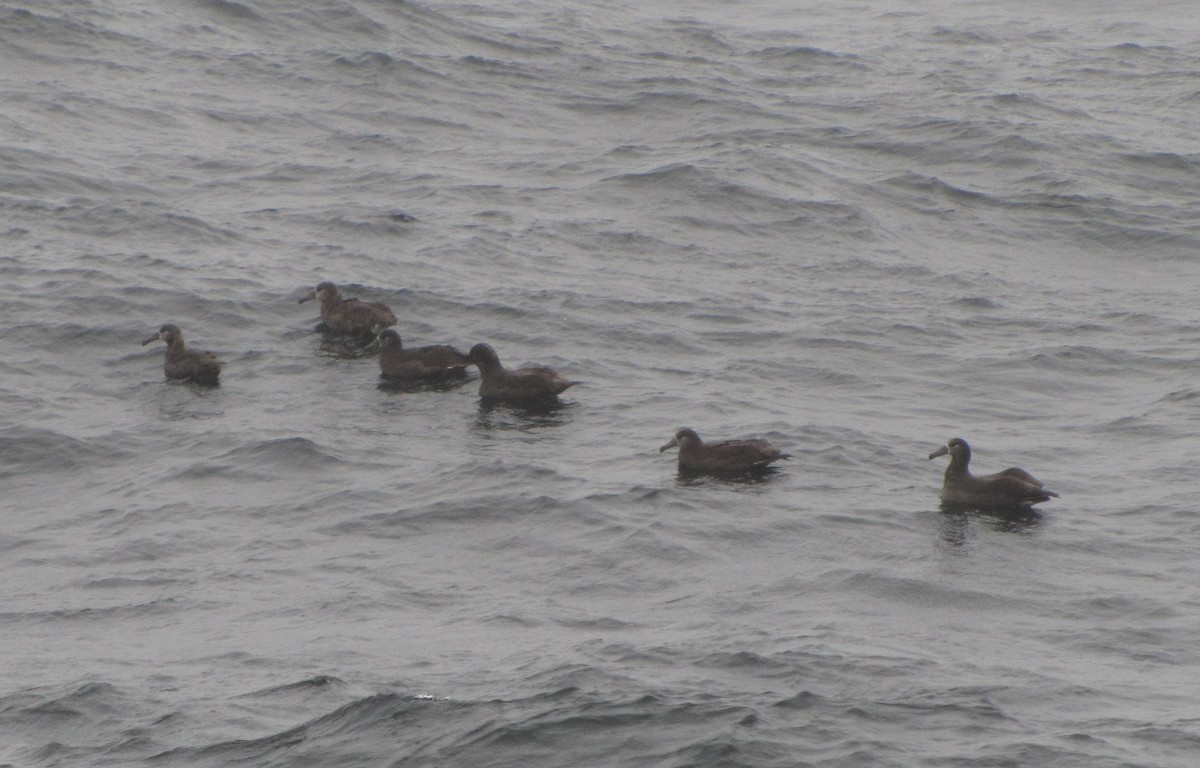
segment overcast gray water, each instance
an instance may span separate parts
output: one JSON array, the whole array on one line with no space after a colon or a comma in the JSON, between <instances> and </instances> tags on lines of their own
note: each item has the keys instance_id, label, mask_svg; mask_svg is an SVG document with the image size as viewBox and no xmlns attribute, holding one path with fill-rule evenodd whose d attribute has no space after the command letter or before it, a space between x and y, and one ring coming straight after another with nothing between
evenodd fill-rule
<instances>
[{"instance_id":1,"label":"overcast gray water","mask_svg":"<svg viewBox=\"0 0 1200 768\"><path fill-rule=\"evenodd\" d=\"M127 2L0 2L0 328L0 645L0 764L15 766L1053 766L1191 768L1200 764L1200 478L1200 315L1200 15L1193 2L697 2L457 3L366 0ZM316 305L296 303L322 279L393 307L406 345L490 342L507 365L537 361L580 381L556 408L531 411L480 404L477 374L459 387L381 389L377 360L319 333ZM1022 465L1060 494L1029 516L940 510L943 462L925 456L954 435L971 441L978 472ZM764 436L794 457L756 481L682 478L662 444L685 425L709 439ZM167 321L226 362L219 388L165 383L162 346L139 343Z\"/></svg>"}]
</instances>

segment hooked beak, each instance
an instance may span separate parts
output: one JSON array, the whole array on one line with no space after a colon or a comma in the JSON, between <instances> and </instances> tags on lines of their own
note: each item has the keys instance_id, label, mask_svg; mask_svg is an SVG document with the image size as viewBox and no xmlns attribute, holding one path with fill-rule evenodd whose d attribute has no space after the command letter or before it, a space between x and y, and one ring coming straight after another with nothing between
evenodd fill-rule
<instances>
[{"instance_id":1,"label":"hooked beak","mask_svg":"<svg viewBox=\"0 0 1200 768\"><path fill-rule=\"evenodd\" d=\"M299 299L298 303L302 303L301 304L316 298L316 291L314 290L305 296Z\"/></svg>"},{"instance_id":2,"label":"hooked beak","mask_svg":"<svg viewBox=\"0 0 1200 768\"><path fill-rule=\"evenodd\" d=\"M931 460L938 457L945 455L949 453L949 445L943 445L928 455L928 459Z\"/></svg>"},{"instance_id":3,"label":"hooked beak","mask_svg":"<svg viewBox=\"0 0 1200 768\"><path fill-rule=\"evenodd\" d=\"M376 335L362 348L367 349L380 346L381 344L380 335Z\"/></svg>"},{"instance_id":4,"label":"hooked beak","mask_svg":"<svg viewBox=\"0 0 1200 768\"><path fill-rule=\"evenodd\" d=\"M678 446L678 440L674 438L672 440L660 447L659 452L663 452L670 448Z\"/></svg>"},{"instance_id":5,"label":"hooked beak","mask_svg":"<svg viewBox=\"0 0 1200 768\"><path fill-rule=\"evenodd\" d=\"M157 333L148 338L141 342L141 345L144 346L160 339L160 335Z\"/></svg>"}]
</instances>

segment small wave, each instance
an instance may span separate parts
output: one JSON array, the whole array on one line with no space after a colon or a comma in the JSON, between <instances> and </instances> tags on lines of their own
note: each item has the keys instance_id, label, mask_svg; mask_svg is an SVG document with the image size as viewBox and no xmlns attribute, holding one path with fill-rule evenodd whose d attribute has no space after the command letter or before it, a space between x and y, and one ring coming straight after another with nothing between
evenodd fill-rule
<instances>
[{"instance_id":1,"label":"small wave","mask_svg":"<svg viewBox=\"0 0 1200 768\"><path fill-rule=\"evenodd\" d=\"M984 611L1011 610L1020 605L1022 600L1011 596L991 594L975 590L959 589L932 584L927 580L893 576L882 573L855 572L847 574L830 574L831 577L838 578L842 586L851 590L865 592L873 596L895 602L920 606L939 606L955 605L961 610Z\"/></svg>"},{"instance_id":2,"label":"small wave","mask_svg":"<svg viewBox=\"0 0 1200 768\"><path fill-rule=\"evenodd\" d=\"M1070 118L1092 118L1087 112L1077 108L1064 108L1046 100L1026 93L1008 92L991 97L994 103L1004 108L1007 114L1037 115L1039 113L1050 113ZM1040 146L1031 142L1031 146Z\"/></svg>"},{"instance_id":3,"label":"small wave","mask_svg":"<svg viewBox=\"0 0 1200 768\"><path fill-rule=\"evenodd\" d=\"M382 51L366 51L361 53L336 55L330 60L333 66L350 70L357 70L386 73L390 76L420 77L438 81L445 80L444 75L432 69L423 66L408 58L399 58ZM430 120L430 124L436 124L432 118L424 118L412 115L410 119L423 119Z\"/></svg>"},{"instance_id":4,"label":"small wave","mask_svg":"<svg viewBox=\"0 0 1200 768\"><path fill-rule=\"evenodd\" d=\"M507 79L514 79L528 81L540 81L542 77L541 73L534 70L521 63L494 59L473 54L462 57L459 61L481 74Z\"/></svg>"},{"instance_id":5,"label":"small wave","mask_svg":"<svg viewBox=\"0 0 1200 768\"><path fill-rule=\"evenodd\" d=\"M1033 154L1051 148L1046 143L1035 140L1025 135L1013 134L1007 134L993 140L984 147L985 157L993 161L1002 161L1009 165L1015 165L1019 162L1030 163L1034 162Z\"/></svg>"},{"instance_id":6,"label":"small wave","mask_svg":"<svg viewBox=\"0 0 1200 768\"><path fill-rule=\"evenodd\" d=\"M140 39L113 31L97 24L73 19L70 14L44 15L24 9L13 9L0 18L0 41L4 41L13 49L33 59L50 58L57 54L74 62L101 45L114 44L120 47L135 47L141 43Z\"/></svg>"},{"instance_id":7,"label":"small wave","mask_svg":"<svg viewBox=\"0 0 1200 768\"><path fill-rule=\"evenodd\" d=\"M646 171L625 173L603 179L607 182L638 185L643 184L655 184L665 182L684 184L689 184L700 175L699 170L693 165L686 163L672 163Z\"/></svg>"},{"instance_id":8,"label":"small wave","mask_svg":"<svg viewBox=\"0 0 1200 768\"><path fill-rule=\"evenodd\" d=\"M183 603L175 598L163 598L140 603L131 603L100 607L91 606L79 608L70 608L36 611L0 613L0 619L8 621L58 622L94 622L103 623L164 614L173 614L183 608Z\"/></svg>"},{"instance_id":9,"label":"small wave","mask_svg":"<svg viewBox=\"0 0 1200 768\"><path fill-rule=\"evenodd\" d=\"M148 759L158 763L189 765L228 765L238 763L257 763L274 760L285 754L295 758L312 750L315 756L335 746L338 751L353 750L352 745L366 733L378 730L387 731L390 723L403 721L411 723L421 717L423 711L439 707L438 702L423 698L386 693L365 697L341 706L327 714L291 728L260 738L230 740L197 747L180 747L157 754Z\"/></svg>"},{"instance_id":10,"label":"small wave","mask_svg":"<svg viewBox=\"0 0 1200 768\"><path fill-rule=\"evenodd\" d=\"M479 524L487 521L520 519L530 515L540 515L565 511L568 507L566 503L550 496L524 497L518 494L526 485L509 473L508 480L514 491L514 495L489 495L470 499L464 498L452 501L440 501L424 504L412 503L394 512L368 515L356 519L343 521L331 526L326 530L339 534L351 533L386 538L405 538L413 535L415 530L428 524L456 523Z\"/></svg>"},{"instance_id":11,"label":"small wave","mask_svg":"<svg viewBox=\"0 0 1200 768\"><path fill-rule=\"evenodd\" d=\"M605 696L604 691L629 686L627 681L605 680L584 666L555 676L574 682L526 697L465 701L379 696L361 700L301 727L266 739L221 745L208 751L181 751L174 756L179 764L201 757L263 762L308 762L355 747L358 762L373 762L377 754L389 764L502 765L582 765L605 764L639 765L742 766L792 764L798 748L841 764L872 764L883 750L898 750L891 728L908 728L913 716L932 720L941 728L946 720L972 734L993 737L972 749L995 757L1004 752L1016 763L1019 753L1060 763L1064 750L1038 750L1026 742L995 744L995 729L1010 729L1018 721L999 703L1011 700L1011 691L1003 687L961 686L947 690L918 690L890 698L837 700L807 689L784 697L769 690L767 709L712 692L692 698L654 689ZM779 725L790 735L801 731L812 740L783 737ZM812 673L820 679L829 672L815 667ZM896 670L881 666L880 675L894 674Z\"/></svg>"},{"instance_id":12,"label":"small wave","mask_svg":"<svg viewBox=\"0 0 1200 768\"><path fill-rule=\"evenodd\" d=\"M1200 399L1200 389L1190 388L1185 388L1180 390L1170 392L1155 402L1164 403L1185 402Z\"/></svg>"},{"instance_id":13,"label":"small wave","mask_svg":"<svg viewBox=\"0 0 1200 768\"><path fill-rule=\"evenodd\" d=\"M859 63L860 56L850 53L839 53L812 46L771 46L757 52L756 56L764 60L806 64L830 61Z\"/></svg>"},{"instance_id":14,"label":"small wave","mask_svg":"<svg viewBox=\"0 0 1200 768\"><path fill-rule=\"evenodd\" d=\"M8 147L0 149L0 161L6 166L5 181L8 197L0 204L9 215L28 215L42 217L55 217L66 207L60 202L47 202L39 198L52 197L58 200L64 197L102 194L117 194L122 191L113 182L88 175L82 167L67 158L33 150ZM22 200L18 195L28 195Z\"/></svg>"},{"instance_id":15,"label":"small wave","mask_svg":"<svg viewBox=\"0 0 1200 768\"><path fill-rule=\"evenodd\" d=\"M1108 50L1112 52L1121 53L1131 53L1144 54L1158 52L1171 52L1175 50L1172 47L1164 45L1143 45L1133 42L1126 42L1111 46Z\"/></svg>"},{"instance_id":16,"label":"small wave","mask_svg":"<svg viewBox=\"0 0 1200 768\"><path fill-rule=\"evenodd\" d=\"M1000 303L989 297L976 296L972 297L965 297L955 300L954 304L967 309L976 310L992 310L1000 308Z\"/></svg>"},{"instance_id":17,"label":"small wave","mask_svg":"<svg viewBox=\"0 0 1200 768\"><path fill-rule=\"evenodd\" d=\"M1200 154L1192 153L1156 152L1147 152L1143 153L1126 153L1117 156L1136 167L1143 167L1151 170L1179 172L1185 174L1187 179L1194 180L1200 169Z\"/></svg>"},{"instance_id":18,"label":"small wave","mask_svg":"<svg viewBox=\"0 0 1200 768\"><path fill-rule=\"evenodd\" d=\"M698 664L702 666L728 670L743 670L748 673L768 677L775 675L792 675L795 671L795 665L793 660L784 658L774 658L766 657L750 651L727 651L709 655L699 660Z\"/></svg>"},{"instance_id":19,"label":"small wave","mask_svg":"<svg viewBox=\"0 0 1200 768\"><path fill-rule=\"evenodd\" d=\"M992 45L999 43L998 38L991 34L979 30L963 29L954 29L939 25L932 30L932 37L937 41L960 45L977 46L981 44Z\"/></svg>"},{"instance_id":20,"label":"small wave","mask_svg":"<svg viewBox=\"0 0 1200 768\"><path fill-rule=\"evenodd\" d=\"M1098 376L1105 375L1118 375L1130 370L1145 369L1151 367L1158 368L1171 362L1168 357L1156 355L1148 351L1081 344L1070 344L1043 348L1029 352L1023 359L1043 370L1054 370ZM1010 360L1002 362L997 361L997 365L1009 366L1018 361ZM1179 365L1186 366L1186 362Z\"/></svg>"},{"instance_id":21,"label":"small wave","mask_svg":"<svg viewBox=\"0 0 1200 768\"><path fill-rule=\"evenodd\" d=\"M826 704L826 699L818 694L805 690L803 690L793 695L775 702L774 707L785 709L804 710L811 709Z\"/></svg>"},{"instance_id":22,"label":"small wave","mask_svg":"<svg viewBox=\"0 0 1200 768\"><path fill-rule=\"evenodd\" d=\"M263 470L270 470L269 475L288 474L309 474L326 470L341 465L344 460L309 439L302 437L291 437L256 442L236 448L211 460L196 463L181 473L185 478L202 479L220 475L259 476Z\"/></svg>"},{"instance_id":23,"label":"small wave","mask_svg":"<svg viewBox=\"0 0 1200 768\"><path fill-rule=\"evenodd\" d=\"M416 216L400 211L395 211L367 218L354 218L347 216L335 216L331 221L335 226L359 233L372 235L391 236L407 234L411 229L410 225L417 221Z\"/></svg>"},{"instance_id":24,"label":"small wave","mask_svg":"<svg viewBox=\"0 0 1200 768\"><path fill-rule=\"evenodd\" d=\"M29 740L31 745L38 744L37 750L45 755L62 746L60 739L69 734L71 743L84 743L102 737L104 723L110 722L135 706L120 688L107 682L90 681L71 685L63 689L48 691L44 690L20 691L0 698L0 720L10 736L19 729L37 735Z\"/></svg>"},{"instance_id":25,"label":"small wave","mask_svg":"<svg viewBox=\"0 0 1200 768\"><path fill-rule=\"evenodd\" d=\"M961 202L978 202L991 203L998 202L997 198L989 194L954 185L937 177L910 172L884 179L884 183L899 188L932 194Z\"/></svg>"},{"instance_id":26,"label":"small wave","mask_svg":"<svg viewBox=\"0 0 1200 768\"><path fill-rule=\"evenodd\" d=\"M128 457L129 453L103 441L77 439L54 431L22 426L14 426L0 432L0 465L4 466L0 476L9 476L33 470L46 471L68 470L108 463Z\"/></svg>"},{"instance_id":27,"label":"small wave","mask_svg":"<svg viewBox=\"0 0 1200 768\"><path fill-rule=\"evenodd\" d=\"M89 199L79 198L67 205L58 207L52 214L62 227L86 232L89 237L101 237L137 241L148 237L159 243L164 236L183 242L189 241L213 245L224 245L241 241L241 234L207 222L195 216L177 213L154 203L140 203L136 207L110 204L96 204Z\"/></svg>"},{"instance_id":28,"label":"small wave","mask_svg":"<svg viewBox=\"0 0 1200 768\"><path fill-rule=\"evenodd\" d=\"M242 24L247 21L260 22L264 21L263 17L246 5L230 0L199 0L199 4L222 17Z\"/></svg>"},{"instance_id":29,"label":"small wave","mask_svg":"<svg viewBox=\"0 0 1200 768\"><path fill-rule=\"evenodd\" d=\"M346 688L346 683L339 678L329 675L318 675L313 677L287 684L265 688L244 694L239 698L251 698L272 697L282 694L302 693L306 694L316 690L334 690Z\"/></svg>"},{"instance_id":30,"label":"small wave","mask_svg":"<svg viewBox=\"0 0 1200 768\"><path fill-rule=\"evenodd\" d=\"M618 631L626 630L646 626L641 623L623 621L614 617L598 617L593 618L559 619L554 623L567 628L601 632Z\"/></svg>"}]
</instances>

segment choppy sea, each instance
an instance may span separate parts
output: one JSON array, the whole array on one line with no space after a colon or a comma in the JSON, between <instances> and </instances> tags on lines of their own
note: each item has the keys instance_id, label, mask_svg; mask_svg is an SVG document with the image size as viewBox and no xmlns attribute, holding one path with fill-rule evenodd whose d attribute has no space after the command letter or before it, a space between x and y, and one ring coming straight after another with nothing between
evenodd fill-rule
<instances>
[{"instance_id":1,"label":"choppy sea","mask_svg":"<svg viewBox=\"0 0 1200 768\"><path fill-rule=\"evenodd\" d=\"M730 766L1195 768L1200 756L1200 19L1194 2L822 2L258 0L0 2L0 574L0 764L7 766ZM555 408L532 411L480 404L477 376L458 387L381 389L374 353L331 341L302 297L321 279L394 308L407 345L490 342L507 365L538 362L580 381ZM1023 465L1061 495L1027 516L940 509L943 463L925 456L955 435L971 441L978 472ZM684 478L660 446L685 425L707 438L766 437L794 457L756 480ZM219 388L166 383L162 346L139 343L167 321L226 362Z\"/></svg>"}]
</instances>

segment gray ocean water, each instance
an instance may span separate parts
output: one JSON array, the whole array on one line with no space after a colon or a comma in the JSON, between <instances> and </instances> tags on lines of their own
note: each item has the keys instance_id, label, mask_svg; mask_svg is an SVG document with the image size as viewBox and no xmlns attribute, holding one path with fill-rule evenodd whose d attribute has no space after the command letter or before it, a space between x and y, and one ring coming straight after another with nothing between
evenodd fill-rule
<instances>
[{"instance_id":1,"label":"gray ocean water","mask_svg":"<svg viewBox=\"0 0 1200 768\"><path fill-rule=\"evenodd\" d=\"M1200 764L1200 440L1200 10L1188 2L618 2L329 0L18 1L0 3L0 361L0 764L15 766L1053 766L1191 768ZM457 388L380 389L376 357L330 341L303 295L322 279L394 308L406 344L491 342L507 365L537 361L583 381L550 410L481 406L477 376ZM1061 494L1030 516L940 510L942 463L925 456L954 435L970 440L979 472L1020 464ZM682 478L660 446L685 425L709 439L764 436L794 456L757 481ZM162 346L138 344L166 321L226 362L219 388L165 383Z\"/></svg>"}]
</instances>

